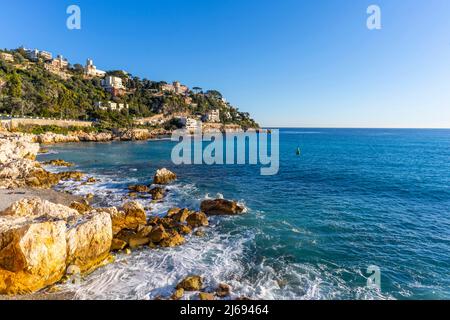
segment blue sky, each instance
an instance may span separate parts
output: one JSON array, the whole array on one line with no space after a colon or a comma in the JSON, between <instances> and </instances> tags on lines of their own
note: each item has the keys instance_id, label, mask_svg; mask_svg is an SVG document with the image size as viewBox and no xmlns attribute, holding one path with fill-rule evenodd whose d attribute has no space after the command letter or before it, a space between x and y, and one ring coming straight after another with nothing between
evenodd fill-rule
<instances>
[{"instance_id":1,"label":"blue sky","mask_svg":"<svg viewBox=\"0 0 450 320\"><path fill-rule=\"evenodd\" d=\"M15 0L3 3L0 12L0 47L13 48L23 45L27 47L44 49L65 55L72 63L83 62L90 56L102 70L123 69L143 78L168 81L179 80L187 85L220 90L231 103L252 114L257 121L265 126L358 127L450 127L450 0L279 0L225 0L117 1L113 0L59 1L50 0L32 1ZM382 30L372 32L366 28L366 8L373 3L379 5L382 11ZM80 5L82 15L82 29L70 31L66 27L66 8L72 4Z\"/></svg>"}]
</instances>

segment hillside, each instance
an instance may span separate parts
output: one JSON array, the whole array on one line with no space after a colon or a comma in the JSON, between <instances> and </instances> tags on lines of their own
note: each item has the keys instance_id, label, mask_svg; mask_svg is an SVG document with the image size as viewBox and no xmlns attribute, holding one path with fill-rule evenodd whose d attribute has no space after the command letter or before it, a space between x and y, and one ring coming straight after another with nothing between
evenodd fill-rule
<instances>
[{"instance_id":1,"label":"hillside","mask_svg":"<svg viewBox=\"0 0 450 320\"><path fill-rule=\"evenodd\" d=\"M197 87L190 89L176 81L172 84L140 78L122 71L99 71L89 59L85 67L79 64L72 65L61 57L55 59L45 55L45 51L33 51L22 49L0 51L0 113L18 116L34 116L63 119L92 120L104 128L127 127L136 126L139 119L160 115L164 122L154 123L140 123L140 126L163 127L170 128L180 125L172 118L176 115L204 120L213 119L216 123L240 125L244 128L259 127L248 113L241 112L225 100L220 92L213 90L204 91Z\"/></svg>"}]
</instances>

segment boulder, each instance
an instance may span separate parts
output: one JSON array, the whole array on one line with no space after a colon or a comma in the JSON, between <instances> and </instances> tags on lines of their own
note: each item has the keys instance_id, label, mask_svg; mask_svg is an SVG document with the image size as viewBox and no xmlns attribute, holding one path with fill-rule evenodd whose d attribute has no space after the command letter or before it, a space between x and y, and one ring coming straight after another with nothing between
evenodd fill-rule
<instances>
[{"instance_id":1,"label":"boulder","mask_svg":"<svg viewBox=\"0 0 450 320\"><path fill-rule=\"evenodd\" d=\"M67 207L63 205L57 204L52 203L46 200L44 200L34 197L36 198L28 198L22 199L14 203L9 207L0 213L0 216L10 216L17 217L34 218L59 219L68 221L72 219L77 219L81 216L76 210Z\"/></svg>"},{"instance_id":2,"label":"boulder","mask_svg":"<svg viewBox=\"0 0 450 320\"><path fill-rule=\"evenodd\" d=\"M177 231L173 230L171 232L170 230L169 236L160 242L160 246L165 247L174 247L179 246L185 243L185 241L184 237L180 235Z\"/></svg>"},{"instance_id":3,"label":"boulder","mask_svg":"<svg viewBox=\"0 0 450 320\"><path fill-rule=\"evenodd\" d=\"M89 177L86 181L86 183L95 183L98 181L93 177Z\"/></svg>"},{"instance_id":4,"label":"boulder","mask_svg":"<svg viewBox=\"0 0 450 320\"><path fill-rule=\"evenodd\" d=\"M138 201L132 201L127 203L123 206L123 210L120 211L115 208L106 208L101 210L106 210L110 213L112 221L112 226L114 236L115 235L124 229L135 230L141 225L146 225L146 215L143 207Z\"/></svg>"},{"instance_id":5,"label":"boulder","mask_svg":"<svg viewBox=\"0 0 450 320\"><path fill-rule=\"evenodd\" d=\"M163 188L159 187L156 187L152 189L148 192L151 194L153 200L157 201L163 199L165 196L165 190Z\"/></svg>"},{"instance_id":6,"label":"boulder","mask_svg":"<svg viewBox=\"0 0 450 320\"><path fill-rule=\"evenodd\" d=\"M130 192L142 193L146 193L150 192L150 188L148 186L142 185L130 185L128 188Z\"/></svg>"},{"instance_id":7,"label":"boulder","mask_svg":"<svg viewBox=\"0 0 450 320\"><path fill-rule=\"evenodd\" d=\"M82 272L89 272L102 263L109 256L112 240L112 224L110 215L105 212L96 213L95 211L88 216L84 217L73 227L68 230L66 235L67 247L67 265L75 265L79 267Z\"/></svg>"},{"instance_id":8,"label":"boulder","mask_svg":"<svg viewBox=\"0 0 450 320\"><path fill-rule=\"evenodd\" d=\"M2 217L0 220L0 294L24 294L33 292L41 289L58 281L63 277L66 267L67 248L66 243L66 224L64 220L39 222L35 220L27 221L23 218L11 217Z\"/></svg>"},{"instance_id":9,"label":"boulder","mask_svg":"<svg viewBox=\"0 0 450 320\"><path fill-rule=\"evenodd\" d=\"M167 213L167 217L171 217L179 212L181 209L177 207L176 207L169 209Z\"/></svg>"},{"instance_id":10,"label":"boulder","mask_svg":"<svg viewBox=\"0 0 450 320\"><path fill-rule=\"evenodd\" d=\"M139 235L134 235L129 238L129 242L128 243L131 249L135 249L141 246L146 245L150 243L150 238L148 237L143 237Z\"/></svg>"},{"instance_id":11,"label":"boulder","mask_svg":"<svg viewBox=\"0 0 450 320\"><path fill-rule=\"evenodd\" d=\"M201 290L203 285L203 281L202 277L198 276L189 276L182 280L176 287L176 289L182 289L185 291L197 291Z\"/></svg>"},{"instance_id":12,"label":"boulder","mask_svg":"<svg viewBox=\"0 0 450 320\"><path fill-rule=\"evenodd\" d=\"M210 293L200 292L199 295L199 299L202 300L215 300L214 295Z\"/></svg>"},{"instance_id":13,"label":"boulder","mask_svg":"<svg viewBox=\"0 0 450 320\"><path fill-rule=\"evenodd\" d=\"M86 202L79 202L75 201L71 203L69 207L76 210L81 214L85 214L85 213L93 210L93 208Z\"/></svg>"},{"instance_id":14,"label":"boulder","mask_svg":"<svg viewBox=\"0 0 450 320\"><path fill-rule=\"evenodd\" d=\"M154 227L149 235L150 239L153 243L159 243L164 240L168 238L169 236L165 229L162 225L160 225L155 227Z\"/></svg>"},{"instance_id":15,"label":"boulder","mask_svg":"<svg viewBox=\"0 0 450 320\"><path fill-rule=\"evenodd\" d=\"M55 159L53 160L49 160L51 161L44 162L44 165L58 166L63 167L70 167L74 166L74 164L69 162L67 162L61 159Z\"/></svg>"},{"instance_id":16,"label":"boulder","mask_svg":"<svg viewBox=\"0 0 450 320\"><path fill-rule=\"evenodd\" d=\"M68 180L81 181L85 174L81 172L77 171L69 171L71 172L66 172L58 173L57 175L61 181L62 180L66 181Z\"/></svg>"},{"instance_id":17,"label":"boulder","mask_svg":"<svg viewBox=\"0 0 450 320\"><path fill-rule=\"evenodd\" d=\"M180 225L176 227L177 232L178 232L182 235L186 235L191 233L192 231L192 230L189 226L181 224Z\"/></svg>"},{"instance_id":18,"label":"boulder","mask_svg":"<svg viewBox=\"0 0 450 320\"><path fill-rule=\"evenodd\" d=\"M154 177L154 182L155 184L164 185L168 184L172 182L177 179L177 178L176 174L172 172L165 168L164 168L157 170L157 171Z\"/></svg>"},{"instance_id":19,"label":"boulder","mask_svg":"<svg viewBox=\"0 0 450 320\"><path fill-rule=\"evenodd\" d=\"M174 300L179 300L183 298L184 294L184 289L182 288L178 288L180 289L176 289L174 293L172 294L171 299Z\"/></svg>"},{"instance_id":20,"label":"boulder","mask_svg":"<svg viewBox=\"0 0 450 320\"><path fill-rule=\"evenodd\" d=\"M240 206L236 201L231 201L223 199L217 199L213 200L204 200L201 204L201 211L205 212L208 215L235 215L240 214L244 211L244 207Z\"/></svg>"},{"instance_id":21,"label":"boulder","mask_svg":"<svg viewBox=\"0 0 450 320\"><path fill-rule=\"evenodd\" d=\"M187 223L190 227L195 228L204 226L208 226L209 224L207 216L202 212L194 212L189 215L186 220Z\"/></svg>"},{"instance_id":22,"label":"boulder","mask_svg":"<svg viewBox=\"0 0 450 320\"><path fill-rule=\"evenodd\" d=\"M229 285L222 283L221 282L216 290L216 294L218 297L223 298L229 296L231 292L231 287Z\"/></svg>"},{"instance_id":23,"label":"boulder","mask_svg":"<svg viewBox=\"0 0 450 320\"><path fill-rule=\"evenodd\" d=\"M169 216L172 219L178 222L182 223L186 222L186 221L188 217L191 213L188 209L184 209L180 210L176 213Z\"/></svg>"},{"instance_id":24,"label":"boulder","mask_svg":"<svg viewBox=\"0 0 450 320\"><path fill-rule=\"evenodd\" d=\"M200 230L197 230L194 234L195 236L200 237L204 237L206 235L204 231Z\"/></svg>"},{"instance_id":25,"label":"boulder","mask_svg":"<svg viewBox=\"0 0 450 320\"><path fill-rule=\"evenodd\" d=\"M116 238L114 238L113 240L112 238L111 249L113 251L118 251L122 250L127 246L127 242L124 241Z\"/></svg>"},{"instance_id":26,"label":"boulder","mask_svg":"<svg viewBox=\"0 0 450 320\"><path fill-rule=\"evenodd\" d=\"M128 130L122 131L118 133L120 140L125 141L143 140L147 140L151 138L152 137L150 133L147 129L132 129Z\"/></svg>"}]
</instances>

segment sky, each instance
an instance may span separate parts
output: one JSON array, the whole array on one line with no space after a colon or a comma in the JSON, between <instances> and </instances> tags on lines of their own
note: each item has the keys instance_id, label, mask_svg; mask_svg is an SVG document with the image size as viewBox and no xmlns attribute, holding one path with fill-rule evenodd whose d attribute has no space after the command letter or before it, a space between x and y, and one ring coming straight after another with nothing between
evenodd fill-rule
<instances>
[{"instance_id":1,"label":"sky","mask_svg":"<svg viewBox=\"0 0 450 320\"><path fill-rule=\"evenodd\" d=\"M21 46L51 51L54 55L61 54L72 63L85 63L86 58L92 58L100 70L125 70L139 77L157 81L181 81L185 85L220 90L231 104L250 114L264 127L359 127L450 128L450 0L172 0L168 1L146 0L125 1L111 0L48 0L32 1L2 1L0 12L0 47L9 49ZM67 15L66 10L69 5L78 5L81 10L81 30L69 30L66 26ZM381 30L369 30L366 25L368 5L377 4L381 10Z\"/></svg>"}]
</instances>

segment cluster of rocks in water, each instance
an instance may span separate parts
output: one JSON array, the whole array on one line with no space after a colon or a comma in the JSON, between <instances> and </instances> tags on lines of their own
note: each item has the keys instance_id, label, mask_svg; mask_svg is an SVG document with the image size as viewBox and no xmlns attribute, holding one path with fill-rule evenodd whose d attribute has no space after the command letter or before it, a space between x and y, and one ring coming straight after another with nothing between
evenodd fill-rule
<instances>
[{"instance_id":1,"label":"cluster of rocks in water","mask_svg":"<svg viewBox=\"0 0 450 320\"><path fill-rule=\"evenodd\" d=\"M204 236L203 228L209 225L208 217L215 215L235 215L243 212L244 208L235 202L222 199L206 200L202 202L199 211L186 208L171 208L165 216L150 215L138 201L128 201L120 207L96 208L92 207L87 200L72 203L69 207L36 198L19 200L0 213L0 294L20 294L31 293L67 279L75 273L88 273L105 264L113 262L115 252L129 253L133 250L145 248L149 250L179 246L185 243L187 235ZM0 138L0 187L30 186L49 189L61 180L72 179L80 182L84 174L76 171L72 172L51 173L42 168L35 158L40 147L27 135L8 134ZM203 282L201 276L190 276L176 286L170 299L182 299L185 291L198 291L198 298L205 300L227 297L230 293L230 287L223 283L213 292L204 292L202 286ZM147 193L156 201L163 199L166 192L164 186L174 181L178 177L172 172L164 168L157 171L150 185L137 185L128 187L131 193ZM72 166L63 160L49 161L48 165ZM95 178L90 178L82 183L95 183Z\"/></svg>"}]
</instances>

